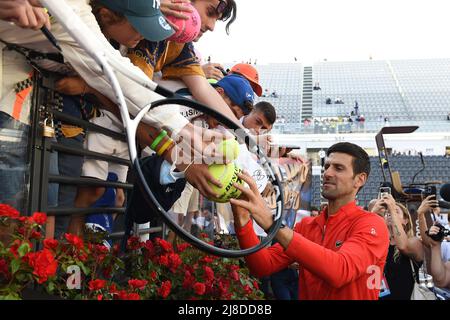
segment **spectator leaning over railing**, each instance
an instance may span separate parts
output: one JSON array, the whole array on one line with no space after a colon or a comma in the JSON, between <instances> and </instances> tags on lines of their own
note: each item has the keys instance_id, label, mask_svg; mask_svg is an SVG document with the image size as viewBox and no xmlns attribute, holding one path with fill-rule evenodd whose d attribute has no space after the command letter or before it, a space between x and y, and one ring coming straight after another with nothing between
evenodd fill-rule
<instances>
[{"instance_id":1,"label":"spectator leaning over railing","mask_svg":"<svg viewBox=\"0 0 450 320\"><path fill-rule=\"evenodd\" d=\"M97 64L65 30L56 20L52 25L52 32L62 50L64 60L70 68L81 76L90 87L103 94L109 99L115 102L115 95L106 76L99 71ZM164 127L174 139L183 135L185 142L194 140L204 142L190 145L202 153L214 138L223 139L223 134L205 129L194 130L194 126L187 121L179 112L179 107L175 105L168 105L161 108L156 108L144 116L143 122L156 128L156 132ZM92 8L85 0L64 0L90 30L90 36L95 38L97 44L107 55L111 56L132 74L145 76L140 69L131 64L129 59L125 58L111 46L108 40L104 37L94 16L91 12ZM25 30L5 21L0 21L0 39L13 44L23 45L30 49L41 50L52 53L57 51L40 31ZM117 73L117 77L125 96L129 112L135 114L149 103L163 98L154 92L144 89L124 75ZM53 71L61 69L61 65L49 65L48 68ZM183 170L187 165L178 169Z\"/></svg>"},{"instance_id":2,"label":"spectator leaning over railing","mask_svg":"<svg viewBox=\"0 0 450 320\"><path fill-rule=\"evenodd\" d=\"M392 195L388 194L375 202L371 211L383 217L389 230L390 241L388 254L384 271L385 279L387 285L380 298L382 300L410 300L414 287L415 281L419 282L419 279L414 279L414 274L418 275L418 271L424 259L424 252L422 243L420 239L414 236L413 224L408 209L403 205L396 202Z\"/></svg>"},{"instance_id":3,"label":"spectator leaning over railing","mask_svg":"<svg viewBox=\"0 0 450 320\"><path fill-rule=\"evenodd\" d=\"M384 269L389 243L389 233L383 220L378 216L367 212L356 206L355 199L358 192L366 183L370 170L369 155L359 146L349 143L338 143L328 148L324 174L323 195L328 200L328 204L317 218L306 217L292 229L281 227L276 236L277 244L246 257L247 264L252 273L259 277L271 274L296 262L300 264L299 287L299 300L312 299L344 299L348 300L361 299L378 300L380 277ZM253 231L250 215L266 231L274 224L272 213L257 189L255 182L247 174L239 175L251 188L234 185L244 193L240 200L232 199L235 225L241 248L252 247L259 242Z\"/></svg>"},{"instance_id":4,"label":"spectator leaning over railing","mask_svg":"<svg viewBox=\"0 0 450 320\"><path fill-rule=\"evenodd\" d=\"M439 241L434 240L429 236L436 236L439 232L440 228L436 225L433 225L428 231L425 214L430 213L438 204L438 202L433 194L423 200L420 207L418 209L419 229L424 245L430 248L431 254L429 265L429 270L434 282L435 286L450 289L450 261L446 260L448 253L450 242L442 242L443 238Z\"/></svg>"}]
</instances>

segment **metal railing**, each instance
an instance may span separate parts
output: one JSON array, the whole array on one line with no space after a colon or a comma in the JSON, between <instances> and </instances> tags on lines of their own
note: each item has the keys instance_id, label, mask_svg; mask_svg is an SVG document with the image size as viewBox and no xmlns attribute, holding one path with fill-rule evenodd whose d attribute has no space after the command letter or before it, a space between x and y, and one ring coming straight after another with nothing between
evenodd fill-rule
<instances>
[{"instance_id":1,"label":"metal railing","mask_svg":"<svg viewBox=\"0 0 450 320\"><path fill-rule=\"evenodd\" d=\"M105 161L130 167L132 161L92 151L68 146L62 144L44 136L42 127L43 113L52 114L54 121L58 120L66 124L75 126L91 131L103 134L117 140L126 141L125 133L119 133L97 125L87 121L46 106L44 96L49 88L43 86L41 74L35 81L33 96L31 125L30 148L31 163L29 196L27 210L29 214L36 211L45 212L49 216L61 216L84 215L99 213L110 213L125 214L125 207L92 207L88 208L66 207L48 207L48 189L49 183L65 184L80 187L104 187L121 188L125 191L133 189L133 184L128 181L124 183L118 182L105 181L93 178L80 177L76 178L67 176L49 174L50 170L50 152L56 152ZM133 229L133 234L138 235L156 233L163 231L162 226L142 229L135 225ZM110 239L123 237L126 231L120 231L109 234Z\"/></svg>"}]
</instances>

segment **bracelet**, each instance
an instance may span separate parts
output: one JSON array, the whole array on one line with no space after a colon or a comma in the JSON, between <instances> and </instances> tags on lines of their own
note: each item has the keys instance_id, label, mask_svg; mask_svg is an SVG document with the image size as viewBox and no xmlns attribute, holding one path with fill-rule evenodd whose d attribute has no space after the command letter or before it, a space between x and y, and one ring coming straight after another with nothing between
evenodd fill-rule
<instances>
[{"instance_id":1,"label":"bracelet","mask_svg":"<svg viewBox=\"0 0 450 320\"><path fill-rule=\"evenodd\" d=\"M162 130L155 140L153 142L150 147L153 151L157 151L155 150L157 146L166 135L167 137L167 132L164 130Z\"/></svg>"},{"instance_id":2,"label":"bracelet","mask_svg":"<svg viewBox=\"0 0 450 320\"><path fill-rule=\"evenodd\" d=\"M174 142L173 140L169 138L165 144L157 151L156 151L158 156L162 156L164 153Z\"/></svg>"}]
</instances>

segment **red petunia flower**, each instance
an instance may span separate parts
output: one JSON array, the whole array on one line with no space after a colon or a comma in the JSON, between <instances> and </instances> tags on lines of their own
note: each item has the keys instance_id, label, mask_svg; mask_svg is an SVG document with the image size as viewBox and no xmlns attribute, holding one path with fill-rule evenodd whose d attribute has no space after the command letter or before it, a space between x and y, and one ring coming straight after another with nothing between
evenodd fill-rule
<instances>
[{"instance_id":1,"label":"red petunia flower","mask_svg":"<svg viewBox=\"0 0 450 320\"><path fill-rule=\"evenodd\" d=\"M0 216L13 218L14 219L19 217L20 215L20 214L17 210L10 206L5 204L0 204Z\"/></svg>"},{"instance_id":2,"label":"red petunia flower","mask_svg":"<svg viewBox=\"0 0 450 320\"><path fill-rule=\"evenodd\" d=\"M158 288L158 293L161 297L165 299L170 293L172 285L170 280L166 280L168 281L164 281L159 289Z\"/></svg>"},{"instance_id":3,"label":"red petunia flower","mask_svg":"<svg viewBox=\"0 0 450 320\"><path fill-rule=\"evenodd\" d=\"M147 285L148 281L146 280L132 279L128 281L129 286L133 288L133 289L144 290L146 285Z\"/></svg>"},{"instance_id":4,"label":"red petunia flower","mask_svg":"<svg viewBox=\"0 0 450 320\"><path fill-rule=\"evenodd\" d=\"M214 271L212 270L213 269L207 266L204 266L205 278L206 281L208 282L212 282L214 279Z\"/></svg>"},{"instance_id":5,"label":"red petunia flower","mask_svg":"<svg viewBox=\"0 0 450 320\"><path fill-rule=\"evenodd\" d=\"M106 280L96 279L89 281L89 282L88 286L90 291L94 291L103 289L104 288L106 284Z\"/></svg>"},{"instance_id":6,"label":"red petunia flower","mask_svg":"<svg viewBox=\"0 0 450 320\"><path fill-rule=\"evenodd\" d=\"M140 248L141 247L140 240L138 237L130 237L127 242L127 245L128 249L132 250L136 250Z\"/></svg>"},{"instance_id":7,"label":"red petunia flower","mask_svg":"<svg viewBox=\"0 0 450 320\"><path fill-rule=\"evenodd\" d=\"M206 288L205 284L197 282L198 283L195 283L193 287L196 294L199 295L203 295L205 293L206 289Z\"/></svg>"},{"instance_id":8,"label":"red petunia flower","mask_svg":"<svg viewBox=\"0 0 450 320\"><path fill-rule=\"evenodd\" d=\"M40 225L44 225L46 223L47 219L47 215L44 213L39 212L35 212L32 216L32 220L36 223Z\"/></svg>"},{"instance_id":9,"label":"red petunia flower","mask_svg":"<svg viewBox=\"0 0 450 320\"><path fill-rule=\"evenodd\" d=\"M177 269L182 263L182 261L179 255L175 253L170 253L168 257L170 270L174 273L175 273Z\"/></svg>"},{"instance_id":10,"label":"red petunia flower","mask_svg":"<svg viewBox=\"0 0 450 320\"><path fill-rule=\"evenodd\" d=\"M32 273L38 277L38 283L41 284L48 280L48 277L54 276L56 273L58 264L53 253L47 249L42 249L44 250L33 253L28 253L28 264L34 269Z\"/></svg>"},{"instance_id":11,"label":"red petunia flower","mask_svg":"<svg viewBox=\"0 0 450 320\"><path fill-rule=\"evenodd\" d=\"M71 244L73 245L78 249L79 249L83 248L84 244L82 239L75 235L69 234L66 233L65 236L66 240Z\"/></svg>"},{"instance_id":12,"label":"red petunia flower","mask_svg":"<svg viewBox=\"0 0 450 320\"><path fill-rule=\"evenodd\" d=\"M56 249L58 245L58 241L54 239L44 239L43 244L44 244L44 248L45 248L49 249L54 250Z\"/></svg>"}]
</instances>

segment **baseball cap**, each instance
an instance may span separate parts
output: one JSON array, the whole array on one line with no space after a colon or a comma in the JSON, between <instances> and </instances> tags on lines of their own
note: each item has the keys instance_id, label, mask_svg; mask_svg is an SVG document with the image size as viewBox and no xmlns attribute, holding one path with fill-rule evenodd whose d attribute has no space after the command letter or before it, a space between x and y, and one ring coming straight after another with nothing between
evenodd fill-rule
<instances>
[{"instance_id":1,"label":"baseball cap","mask_svg":"<svg viewBox=\"0 0 450 320\"><path fill-rule=\"evenodd\" d=\"M223 78L214 85L220 87L224 90L226 95L230 98L232 102L240 107L245 114L248 114L252 111L244 104L247 102L253 104L254 98L253 90L250 84L244 77L237 75L232 74L227 76Z\"/></svg>"},{"instance_id":2,"label":"baseball cap","mask_svg":"<svg viewBox=\"0 0 450 320\"><path fill-rule=\"evenodd\" d=\"M118 13L123 14L134 28L146 39L152 41L161 41L172 36L175 32L164 17L159 8L159 1L143 0L98 0L108 8Z\"/></svg>"},{"instance_id":3,"label":"baseball cap","mask_svg":"<svg viewBox=\"0 0 450 320\"><path fill-rule=\"evenodd\" d=\"M249 64L243 63L239 63L241 64L237 64L231 68L231 73L238 74L239 74L245 77L250 83L253 89L253 91L258 95L256 96L261 96L263 91L261 86L259 83L259 76L258 72L254 67Z\"/></svg>"}]
</instances>

